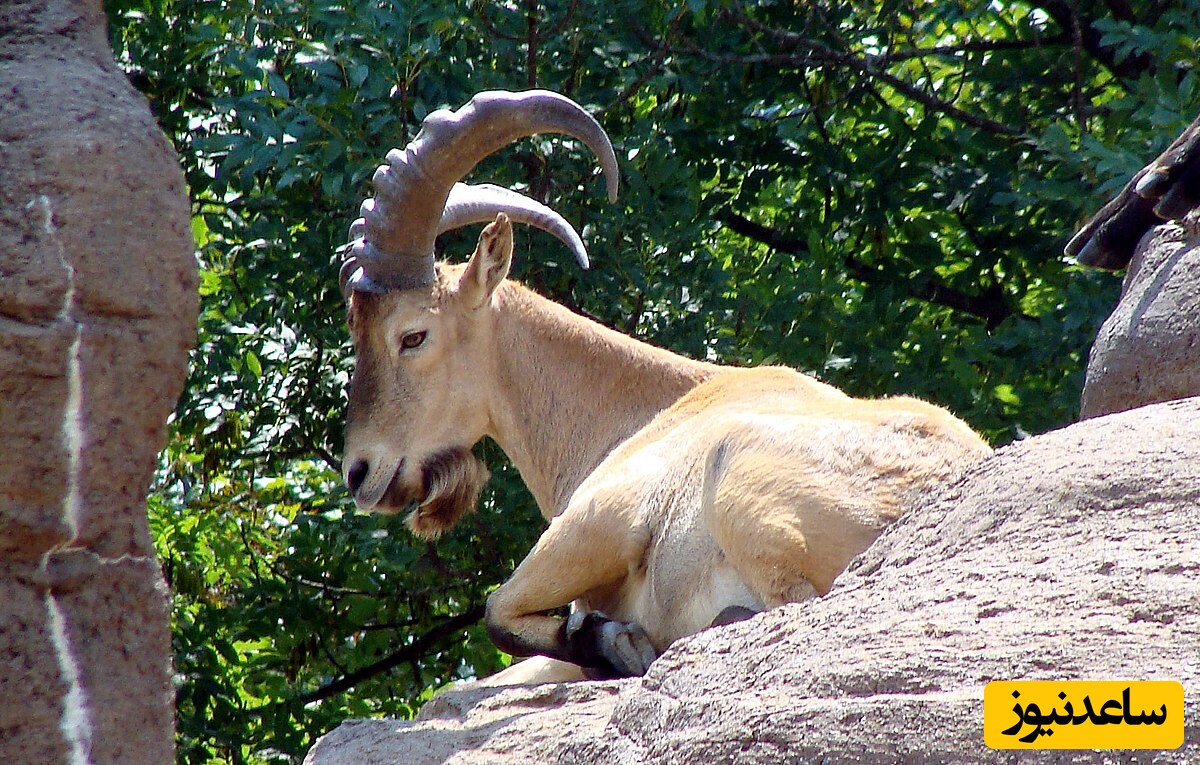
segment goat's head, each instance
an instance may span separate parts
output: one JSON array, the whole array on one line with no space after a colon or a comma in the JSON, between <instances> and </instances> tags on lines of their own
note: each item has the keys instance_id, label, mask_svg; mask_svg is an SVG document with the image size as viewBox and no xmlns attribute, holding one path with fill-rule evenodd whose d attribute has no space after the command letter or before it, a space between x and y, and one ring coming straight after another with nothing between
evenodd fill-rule
<instances>
[{"instance_id":1,"label":"goat's head","mask_svg":"<svg viewBox=\"0 0 1200 765\"><path fill-rule=\"evenodd\" d=\"M344 478L360 509L394 513L417 504L407 523L419 536L432 537L446 530L474 506L488 473L469 450L487 431L487 370L492 294L508 272L513 247L510 219L540 227L566 242L586 269L587 253L573 227L551 209L516 192L491 185L468 185L459 182L480 160L518 138L540 132L561 132L580 139L598 156L607 179L610 199L617 195L616 159L605 132L583 109L567 98L543 90L516 94L497 92L479 94L457 112L445 110L430 114L416 138L402 151L392 150L373 178L377 197L367 200L351 229L352 242L341 270L342 289L348 300L348 320L356 351L345 434ZM434 239L445 230L495 219L481 235L477 249L466 266L437 265L434 260Z\"/></svg>"}]
</instances>

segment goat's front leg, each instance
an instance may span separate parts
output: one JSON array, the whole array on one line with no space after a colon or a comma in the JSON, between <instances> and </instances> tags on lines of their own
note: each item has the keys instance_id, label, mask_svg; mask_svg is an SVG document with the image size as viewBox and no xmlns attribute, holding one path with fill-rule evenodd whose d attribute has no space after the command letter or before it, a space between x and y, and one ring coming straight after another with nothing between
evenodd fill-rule
<instances>
[{"instance_id":1,"label":"goat's front leg","mask_svg":"<svg viewBox=\"0 0 1200 765\"><path fill-rule=\"evenodd\" d=\"M640 561L646 544L621 514L598 512L594 501L584 507L572 508L554 520L510 579L488 597L486 622L490 637L500 649L517 656L541 655L579 665L592 679L642 675L658 653L640 625L613 620L597 612L574 611L568 619L550 613L593 592L615 590Z\"/></svg>"},{"instance_id":2,"label":"goat's front leg","mask_svg":"<svg viewBox=\"0 0 1200 765\"><path fill-rule=\"evenodd\" d=\"M565 641L569 650L577 656L577 660L588 679L605 679L643 675L657 656L657 652L643 628L638 623L617 621L595 611L577 611L572 612L565 623Z\"/></svg>"}]
</instances>

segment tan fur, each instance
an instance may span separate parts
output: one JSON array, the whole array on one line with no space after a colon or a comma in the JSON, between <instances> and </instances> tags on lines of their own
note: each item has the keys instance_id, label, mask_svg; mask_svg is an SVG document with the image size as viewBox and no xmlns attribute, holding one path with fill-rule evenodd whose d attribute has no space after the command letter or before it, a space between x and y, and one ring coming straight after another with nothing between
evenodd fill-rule
<instances>
[{"instance_id":1,"label":"tan fur","mask_svg":"<svg viewBox=\"0 0 1200 765\"><path fill-rule=\"evenodd\" d=\"M488 602L489 631L506 650L554 657L501 673L520 683L562 676L562 661L576 655L554 610L567 604L641 626L656 650L708 626L727 605L757 610L826 592L846 565L898 516L906 496L950 478L989 449L965 424L935 406L910 398L856 400L817 380L786 368L734 369L692 361L607 330L502 278L513 246L509 224L503 217L485 231L467 267L442 267L438 284L431 292L354 297L349 311L358 354L347 431L347 471L358 461L370 466L359 492L361 505L384 510L424 497L423 468L435 454L468 447L485 434L494 438L514 461L550 523L533 550ZM397 353L398 337L415 329L429 332L419 353ZM446 490L446 496L465 497L471 493Z\"/></svg>"}]
</instances>

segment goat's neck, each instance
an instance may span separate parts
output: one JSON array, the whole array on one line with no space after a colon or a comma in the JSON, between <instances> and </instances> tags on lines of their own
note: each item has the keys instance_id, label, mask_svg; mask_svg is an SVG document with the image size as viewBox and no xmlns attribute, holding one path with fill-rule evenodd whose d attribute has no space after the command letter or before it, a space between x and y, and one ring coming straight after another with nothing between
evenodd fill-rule
<instances>
[{"instance_id":1,"label":"goat's neck","mask_svg":"<svg viewBox=\"0 0 1200 765\"><path fill-rule=\"evenodd\" d=\"M625 336L578 315L511 282L505 282L494 296L495 315L493 357L494 382L489 405L492 437L515 464L547 520L562 511L576 489L613 448L702 381L722 371L720 366L691 360Z\"/></svg>"}]
</instances>

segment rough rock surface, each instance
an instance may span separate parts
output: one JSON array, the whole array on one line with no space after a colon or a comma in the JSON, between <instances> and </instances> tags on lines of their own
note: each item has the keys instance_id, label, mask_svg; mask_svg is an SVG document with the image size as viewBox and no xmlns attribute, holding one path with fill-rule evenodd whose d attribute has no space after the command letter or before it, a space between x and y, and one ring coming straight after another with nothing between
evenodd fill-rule
<instances>
[{"instance_id":1,"label":"rough rock surface","mask_svg":"<svg viewBox=\"0 0 1200 765\"><path fill-rule=\"evenodd\" d=\"M1080 415L1085 418L1130 409L1144 404L1200 395L1200 276L1200 210L1183 222L1160 225L1142 239L1129 266L1118 305L1102 326L1091 350Z\"/></svg>"},{"instance_id":2,"label":"rough rock surface","mask_svg":"<svg viewBox=\"0 0 1200 765\"><path fill-rule=\"evenodd\" d=\"M177 159L139 96L112 62L100 0L6 0L0 4L0 445L0 763L170 763L174 760L173 707L166 594L146 523L145 496L165 434L165 424L186 379L187 350L195 338L197 299L189 205Z\"/></svg>"},{"instance_id":3,"label":"rough rock surface","mask_svg":"<svg viewBox=\"0 0 1200 765\"><path fill-rule=\"evenodd\" d=\"M1097 418L1005 447L940 494L923 500L861 556L823 599L796 604L680 641L655 663L645 678L600 684L450 690L435 698L415 721L353 721L329 733L310 751L306 765L419 765L423 763L556 763L1010 762L1014 753L987 749L982 742L982 687L992 679L1175 679L1186 687L1186 744L1174 751L1087 752L1046 750L1021 753L1021 762L1200 762L1200 480L1200 397Z\"/></svg>"}]
</instances>

